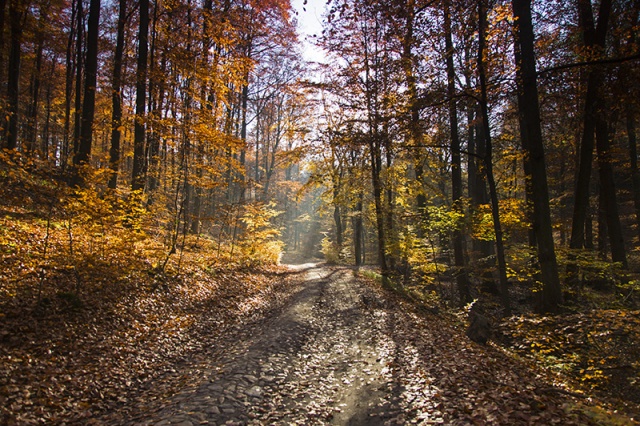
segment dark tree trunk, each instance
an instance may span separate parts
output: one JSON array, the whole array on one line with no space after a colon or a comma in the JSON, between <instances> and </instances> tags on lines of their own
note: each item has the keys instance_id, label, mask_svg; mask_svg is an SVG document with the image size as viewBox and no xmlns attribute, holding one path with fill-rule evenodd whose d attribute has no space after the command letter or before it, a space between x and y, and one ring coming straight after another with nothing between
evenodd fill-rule
<instances>
[{"instance_id":1,"label":"dark tree trunk","mask_svg":"<svg viewBox=\"0 0 640 426\"><path fill-rule=\"evenodd\" d=\"M77 10L76 2L73 2L70 30L67 42L66 56L65 63L66 67L65 90L64 126L63 135L63 143L61 157L61 163L62 167L66 166L68 162L70 146L71 108L72 101L74 69L75 65L73 59L74 56L73 51L74 39L76 35L76 31L75 27Z\"/></svg>"},{"instance_id":2,"label":"dark tree trunk","mask_svg":"<svg viewBox=\"0 0 640 426\"><path fill-rule=\"evenodd\" d=\"M333 215L334 221L336 228L336 241L339 251L341 251L343 247L343 227L340 208L338 200L340 188L340 177L338 177L338 182L334 183L333 194L333 198L334 210Z\"/></svg>"},{"instance_id":3,"label":"dark tree trunk","mask_svg":"<svg viewBox=\"0 0 640 426\"><path fill-rule=\"evenodd\" d=\"M44 26L47 19L47 10L41 7L38 28L36 32L37 43L36 52L35 65L31 80L29 94L30 92L31 101L28 110L26 135L25 142L25 148L27 152L33 152L37 149L38 127L38 113L40 92L43 54L44 44Z\"/></svg>"},{"instance_id":4,"label":"dark tree trunk","mask_svg":"<svg viewBox=\"0 0 640 426\"><path fill-rule=\"evenodd\" d=\"M5 40L4 36L5 26L5 15L7 0L0 0L0 70L4 70L4 64L5 66L4 57L4 44ZM4 82L1 79L0 82Z\"/></svg>"},{"instance_id":5,"label":"dark tree trunk","mask_svg":"<svg viewBox=\"0 0 640 426\"><path fill-rule=\"evenodd\" d=\"M533 204L533 228L537 245L538 258L543 286L543 310L547 312L556 312L562 296L554 245L552 225L550 215L549 198L544 150L541 128L536 73L534 46L534 35L531 16L531 0L512 0L514 14L516 42L515 47L516 73L517 78L520 131L522 144L529 167L529 173L527 179L530 183L530 194Z\"/></svg>"},{"instance_id":6,"label":"dark tree trunk","mask_svg":"<svg viewBox=\"0 0 640 426\"><path fill-rule=\"evenodd\" d=\"M628 139L629 149L630 164L633 189L633 198L635 211L637 232L638 232L638 241L640 241L640 172L638 168L638 160L635 117L634 111L630 104L627 104L626 117L626 130Z\"/></svg>"},{"instance_id":7,"label":"dark tree trunk","mask_svg":"<svg viewBox=\"0 0 640 426\"><path fill-rule=\"evenodd\" d=\"M109 180L108 187L112 189L116 189L119 168L121 144L122 125L121 121L122 117L122 76L125 28L127 16L127 12L126 8L127 0L119 0L119 12L117 28L116 44L114 58L114 65L112 83L112 123L109 166L111 170L111 175Z\"/></svg>"},{"instance_id":8,"label":"dark tree trunk","mask_svg":"<svg viewBox=\"0 0 640 426\"><path fill-rule=\"evenodd\" d=\"M45 110L46 112L44 125L42 135L41 148L44 159L49 159L50 149L50 137L51 119L53 88L53 83L55 79L58 58L54 56L51 62L51 66L46 93L46 105ZM57 146L53 146L53 153L55 154L57 150Z\"/></svg>"},{"instance_id":9,"label":"dark tree trunk","mask_svg":"<svg viewBox=\"0 0 640 426\"><path fill-rule=\"evenodd\" d=\"M409 128L410 144L417 145L413 150L413 157L415 173L415 178L420 189L416 195L416 207L421 214L426 206L426 197L422 190L424 172L420 153L422 141L422 134L420 126L417 80L414 69L414 60L411 49L415 42L414 37L415 4L413 0L407 0L405 7L406 15L406 22L405 20L406 31L404 35L403 45L402 62L408 91L409 115ZM421 231L419 227L418 232L420 237Z\"/></svg>"},{"instance_id":10,"label":"dark tree trunk","mask_svg":"<svg viewBox=\"0 0 640 426\"><path fill-rule=\"evenodd\" d=\"M395 213L393 184L391 175L387 175L385 183L382 185L386 187L385 195L386 207L383 209L385 217L385 225L386 241L393 243L395 239L394 219ZM385 153L387 170L391 170L392 164L392 153L391 142L387 132L385 130ZM393 270L396 268L397 261L395 253L387 253L387 267Z\"/></svg>"},{"instance_id":11,"label":"dark tree trunk","mask_svg":"<svg viewBox=\"0 0 640 426\"><path fill-rule=\"evenodd\" d=\"M585 109L582 139L580 147L579 167L577 177L570 247L574 249L584 248L585 243L584 234L586 217L589 201L589 183L591 176L593 153L595 142L595 127L599 96L598 92L603 84L604 78L602 71L595 66L589 73L584 107ZM611 0L603 0L600 5L600 9L597 26L594 26L593 13L590 0L578 0L579 19L585 47L589 50L596 48L601 51L604 49L609 17L611 8Z\"/></svg>"},{"instance_id":12,"label":"dark tree trunk","mask_svg":"<svg viewBox=\"0 0 640 426\"><path fill-rule=\"evenodd\" d=\"M161 170L159 166L160 158L160 137L158 129L162 111L165 103L165 87L164 80L156 76L159 75L164 75L167 65L166 52L162 51L162 56L160 60L160 68L156 74L153 69L156 63L154 59L156 33L155 28L157 20L157 13L158 7L154 7L153 39L152 48L150 53L151 61L151 73L149 82L149 86L151 110L150 113L152 124L151 132L149 136L149 160L151 172L149 178L149 196L148 203L154 202L153 192L159 185Z\"/></svg>"},{"instance_id":13,"label":"dark tree trunk","mask_svg":"<svg viewBox=\"0 0 640 426\"><path fill-rule=\"evenodd\" d=\"M21 48L23 33L24 7L20 0L11 0L9 6L10 28L11 38L9 60L9 69L7 85L8 115L8 121L5 132L6 148L12 150L17 149L19 114L19 88L20 74Z\"/></svg>"},{"instance_id":14,"label":"dark tree trunk","mask_svg":"<svg viewBox=\"0 0 640 426\"><path fill-rule=\"evenodd\" d=\"M362 238L363 230L363 222L362 218L363 212L363 204L362 200L364 194L360 193L355 209L355 214L353 218L354 247L355 263L356 266L361 266L363 263L363 250L362 252L363 242Z\"/></svg>"},{"instance_id":15,"label":"dark tree trunk","mask_svg":"<svg viewBox=\"0 0 640 426\"><path fill-rule=\"evenodd\" d=\"M247 72L245 76L245 83L242 88L241 111L241 139L243 144L241 152L241 161L240 159L241 167L244 169L246 161L247 121L247 113L249 92L248 87L248 82L249 76ZM240 180L241 178L240 201L242 202L246 201L246 174L241 172Z\"/></svg>"},{"instance_id":16,"label":"dark tree trunk","mask_svg":"<svg viewBox=\"0 0 640 426\"><path fill-rule=\"evenodd\" d=\"M489 192L491 201L493 222L496 241L496 254L498 266L499 280L499 287L505 316L510 315L511 311L508 290L508 283L506 269L506 262L503 238L503 233L500 219L497 189L493 172L492 157L492 142L489 122L486 75L484 59L484 55L486 40L487 14L484 4L484 0L478 0L478 7L479 29L479 42L477 62L481 93L480 105L482 116L482 125L484 133L485 151L484 163L485 173L489 187Z\"/></svg>"},{"instance_id":17,"label":"dark tree trunk","mask_svg":"<svg viewBox=\"0 0 640 426\"><path fill-rule=\"evenodd\" d=\"M386 239L384 213L384 209L382 197L382 190L381 171L382 165L381 150L379 141L373 139L379 138L379 135L370 135L369 147L370 149L372 182L376 216L376 222L378 241L378 260L383 276L387 277L389 273L386 256Z\"/></svg>"},{"instance_id":18,"label":"dark tree trunk","mask_svg":"<svg viewBox=\"0 0 640 426\"><path fill-rule=\"evenodd\" d=\"M85 65L85 61L83 53L84 17L83 0L76 0L76 7L77 12L76 19L76 49L75 53L76 59L75 96L74 128L73 139L73 156L74 166L79 150L81 136L82 104L83 70Z\"/></svg>"},{"instance_id":19,"label":"dark tree trunk","mask_svg":"<svg viewBox=\"0 0 640 426\"><path fill-rule=\"evenodd\" d=\"M97 76L98 39L99 31L100 0L91 0L88 19L87 36L87 51L85 65L85 73L84 96L81 121L80 139L78 151L74 157L74 165L76 168L74 178L74 183L78 184L82 183L78 167L89 162L91 153L93 124L95 111L95 103Z\"/></svg>"},{"instance_id":20,"label":"dark tree trunk","mask_svg":"<svg viewBox=\"0 0 640 426\"><path fill-rule=\"evenodd\" d=\"M339 205L334 201L334 210L333 215L334 221L336 228L336 241L339 251L341 251L343 244L343 228L341 216L340 209Z\"/></svg>"},{"instance_id":21,"label":"dark tree trunk","mask_svg":"<svg viewBox=\"0 0 640 426\"><path fill-rule=\"evenodd\" d=\"M615 185L611 152L611 148L610 134L608 125L603 116L604 112L602 111L597 115L596 126L596 133L598 166L601 190L600 189L601 204L604 208L605 217L610 244L612 261L621 263L624 269L628 267L620 218Z\"/></svg>"},{"instance_id":22,"label":"dark tree trunk","mask_svg":"<svg viewBox=\"0 0 640 426\"><path fill-rule=\"evenodd\" d=\"M454 52L452 40L450 10L448 1L446 1L444 7L444 21L447 75L447 92L449 99L449 113L452 165L452 197L453 209L460 214L464 214L461 198L462 198L462 171L460 145L458 125L457 105L455 95L455 73L453 57ZM457 227L453 232L454 261L456 269L456 279L460 300L462 306L472 301L471 297L468 277L466 269L464 254L464 243L462 230Z\"/></svg>"},{"instance_id":23,"label":"dark tree trunk","mask_svg":"<svg viewBox=\"0 0 640 426\"><path fill-rule=\"evenodd\" d=\"M131 186L134 191L143 190L145 185L147 164L146 157L146 99L148 52L149 8L149 0L140 0L139 7L138 56L137 61L136 84L136 113L134 131L134 151L132 181Z\"/></svg>"}]
</instances>

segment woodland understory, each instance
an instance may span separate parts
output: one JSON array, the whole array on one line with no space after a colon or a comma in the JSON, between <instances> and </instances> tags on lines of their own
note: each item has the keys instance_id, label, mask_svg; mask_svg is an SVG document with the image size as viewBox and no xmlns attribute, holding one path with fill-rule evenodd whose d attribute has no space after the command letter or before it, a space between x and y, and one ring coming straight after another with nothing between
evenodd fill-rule
<instances>
[{"instance_id":1,"label":"woodland understory","mask_svg":"<svg viewBox=\"0 0 640 426\"><path fill-rule=\"evenodd\" d=\"M285 303L289 295L304 283L284 266L276 266L280 247L271 252L276 258L257 257L258 250L266 254L270 240L258 242L252 237L262 232L272 235L268 221L246 234L246 222L235 241L179 232L178 242L172 247L172 229L158 225L163 213L152 209L134 210L126 200L115 203L111 194L68 188L61 175L53 175L46 165L30 162L22 165L5 159L2 168L2 287L0 319L0 388L1 424L84 423L106 415L125 419L131 407L153 406L193 381L184 366L198 364L211 354L211 347L224 352L224 341L235 329L259 321ZM513 284L514 316L503 318L499 295L480 290L473 295L482 301L485 315L492 319L492 334L488 344L536 370L552 384L549 394L572 395L585 402L577 410L600 424L631 424L638 415L638 351L640 343L640 314L633 288L580 286L567 289L562 313L551 317L535 314L532 294L527 283ZM435 273L423 276L384 278L375 265L365 265L356 273L371 286L399 295L429 321L440 322L463 333L468 323L469 306L459 308L456 284L450 275ZM449 359L456 360L454 344ZM240 219L251 224L251 216ZM301 250L296 258L307 258Z\"/></svg>"}]
</instances>

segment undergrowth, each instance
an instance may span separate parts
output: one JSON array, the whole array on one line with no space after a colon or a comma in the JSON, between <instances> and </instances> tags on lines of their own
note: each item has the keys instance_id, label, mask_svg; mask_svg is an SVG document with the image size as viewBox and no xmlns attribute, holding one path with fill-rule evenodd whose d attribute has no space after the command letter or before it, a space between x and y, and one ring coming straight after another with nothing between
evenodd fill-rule
<instances>
[{"instance_id":1,"label":"undergrowth","mask_svg":"<svg viewBox=\"0 0 640 426\"><path fill-rule=\"evenodd\" d=\"M81 422L135 398L140 387L172 369L174 364L189 354L203 350L233 325L251 318L270 306L270 300L291 284L277 264L281 251L277 230L270 225L270 219L278 214L270 205L258 204L232 206L222 215L230 220L208 225L208 233L193 235L188 232L179 208L164 199L147 200L145 194L107 190L106 177L86 171L85 186L77 189L68 184L68 176L43 162L32 161L17 154L1 154L0 159L0 425ZM158 395L168 390L156 389Z\"/></svg>"}]
</instances>

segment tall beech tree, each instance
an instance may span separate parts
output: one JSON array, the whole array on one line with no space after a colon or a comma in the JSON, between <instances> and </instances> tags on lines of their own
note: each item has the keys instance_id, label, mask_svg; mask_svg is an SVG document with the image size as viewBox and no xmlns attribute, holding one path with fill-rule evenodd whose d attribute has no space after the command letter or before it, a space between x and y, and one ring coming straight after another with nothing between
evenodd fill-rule
<instances>
[{"instance_id":1,"label":"tall beech tree","mask_svg":"<svg viewBox=\"0 0 640 426\"><path fill-rule=\"evenodd\" d=\"M139 7L138 53L137 60L136 85L136 98L134 132L134 147L133 166L131 186L134 191L143 189L145 185L147 164L146 151L146 113L148 54L149 10L149 0L139 0Z\"/></svg>"},{"instance_id":2,"label":"tall beech tree","mask_svg":"<svg viewBox=\"0 0 640 426\"><path fill-rule=\"evenodd\" d=\"M449 2L445 1L443 6L444 12L444 25L446 56L447 78L447 93L449 105L450 139L451 154L452 194L453 209L463 215L462 196L463 191L462 182L462 167L457 106L455 84L454 51L451 24L451 14ZM468 276L465 266L463 231L457 226L453 232L453 238L454 260L456 268L456 279L460 296L461 305L471 302Z\"/></svg>"},{"instance_id":3,"label":"tall beech tree","mask_svg":"<svg viewBox=\"0 0 640 426\"><path fill-rule=\"evenodd\" d=\"M522 144L531 174L525 177L530 180L531 194L533 201L533 224L543 287L543 298L542 307L545 311L554 312L558 309L558 304L561 300L561 290L554 245L553 233L550 213L545 156L541 130L534 45L534 35L531 14L531 0L513 0L512 4L514 16L515 34L515 54L520 133Z\"/></svg>"},{"instance_id":4,"label":"tall beech tree","mask_svg":"<svg viewBox=\"0 0 640 426\"><path fill-rule=\"evenodd\" d=\"M122 85L123 61L125 38L125 27L127 19L127 0L119 0L117 25L116 42L113 64L112 93L111 140L109 154L109 158L111 173L108 185L112 189L116 188L121 151L122 121Z\"/></svg>"},{"instance_id":5,"label":"tall beech tree","mask_svg":"<svg viewBox=\"0 0 640 426\"><path fill-rule=\"evenodd\" d=\"M73 161L75 168L74 183L79 184L82 180L78 167L89 163L92 146L97 82L98 60L98 43L100 12L100 0L91 0L88 19L87 36L87 49L85 63L85 73L84 92L81 117L80 138L78 146L78 150L73 157Z\"/></svg>"},{"instance_id":6,"label":"tall beech tree","mask_svg":"<svg viewBox=\"0 0 640 426\"><path fill-rule=\"evenodd\" d=\"M18 142L19 116L20 116L19 102L21 69L23 29L27 7L26 0L9 0L10 36L9 70L7 82L7 98L8 104L7 117L7 121L5 129L5 146L9 149L16 149Z\"/></svg>"},{"instance_id":7,"label":"tall beech tree","mask_svg":"<svg viewBox=\"0 0 640 426\"><path fill-rule=\"evenodd\" d=\"M504 237L499 208L499 203L497 187L493 170L493 147L489 116L487 89L487 78L485 58L487 23L487 8L484 0L477 0L478 29L478 42L477 65L480 88L480 98L479 102L482 119L482 130L484 139L485 153L483 160L485 173L489 188L496 249L496 254L498 266L499 286L504 313L505 317L511 314L510 302L504 241Z\"/></svg>"},{"instance_id":8,"label":"tall beech tree","mask_svg":"<svg viewBox=\"0 0 640 426\"><path fill-rule=\"evenodd\" d=\"M585 224L587 217L587 211L589 207L589 186L593 161L593 153L595 145L595 127L599 96L598 91L602 89L604 78L602 70L596 67L588 69L587 86L584 101L584 110L582 136L580 148L579 166L575 189L575 197L570 246L574 249L584 248L585 242ZM601 55L604 50L612 0L605 0L601 3L599 11L597 25L594 23L592 7L590 0L578 0L578 7L579 21L584 47L589 58Z\"/></svg>"}]
</instances>

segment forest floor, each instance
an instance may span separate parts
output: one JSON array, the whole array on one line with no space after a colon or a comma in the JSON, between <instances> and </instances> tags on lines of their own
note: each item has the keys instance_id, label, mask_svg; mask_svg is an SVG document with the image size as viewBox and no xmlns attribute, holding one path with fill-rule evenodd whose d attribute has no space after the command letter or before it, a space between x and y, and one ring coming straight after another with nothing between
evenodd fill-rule
<instances>
[{"instance_id":1,"label":"forest floor","mask_svg":"<svg viewBox=\"0 0 640 426\"><path fill-rule=\"evenodd\" d=\"M5 312L0 327L0 424L166 425L323 424L361 425L442 424L456 425L571 424L635 424L629 415L618 414L598 396L574 392L547 369L496 344L478 345L464 335L464 322L445 312L434 314L418 307L351 268L311 263L251 271L221 269L208 274L183 274L179 279L139 291L136 297L108 309L87 305L74 309L72 300L51 301L69 307L54 314L26 317ZM516 342L529 344L521 335Z\"/></svg>"},{"instance_id":2,"label":"forest floor","mask_svg":"<svg viewBox=\"0 0 640 426\"><path fill-rule=\"evenodd\" d=\"M180 371L150 383L146 395L142 394L103 415L86 419L87 423L100 424L171 425L320 424L361 425L444 424L454 425L517 424L574 425L597 424L634 424L630 418L604 411L598 401L566 390L554 382L554 378L525 362L518 361L495 345L482 346L467 340L462 330L441 316L422 312L398 296L382 289L370 280L358 278L353 269L312 264L290 266L293 273L302 273L288 300L268 316L235 328L197 356L180 366ZM158 397L158 389L173 388L174 393ZM176 384L176 375L184 379Z\"/></svg>"}]
</instances>

